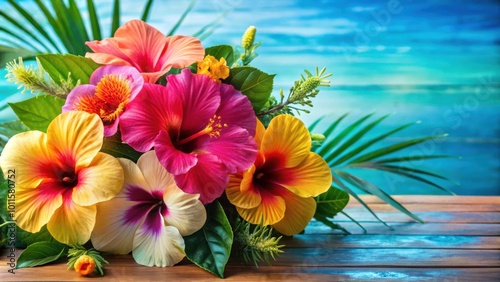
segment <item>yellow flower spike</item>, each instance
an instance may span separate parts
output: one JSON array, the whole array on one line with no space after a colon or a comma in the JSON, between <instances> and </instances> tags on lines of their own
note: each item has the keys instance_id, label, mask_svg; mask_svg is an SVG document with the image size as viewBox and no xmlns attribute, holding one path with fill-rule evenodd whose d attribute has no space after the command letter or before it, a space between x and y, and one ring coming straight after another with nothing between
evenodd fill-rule
<instances>
[{"instance_id":1,"label":"yellow flower spike","mask_svg":"<svg viewBox=\"0 0 500 282\"><path fill-rule=\"evenodd\" d=\"M255 38L256 32L256 27L254 26L249 26L245 32L242 37L242 41L241 45L245 50L249 49L253 46Z\"/></svg>"},{"instance_id":2,"label":"yellow flower spike","mask_svg":"<svg viewBox=\"0 0 500 282\"><path fill-rule=\"evenodd\" d=\"M197 74L203 74L207 75L212 78L215 82L220 83L222 79L228 78L230 71L226 61L223 57L219 60L214 57L210 55L206 55L203 61L198 62L197 69Z\"/></svg>"},{"instance_id":3,"label":"yellow flower spike","mask_svg":"<svg viewBox=\"0 0 500 282\"><path fill-rule=\"evenodd\" d=\"M87 255L81 255L75 263L74 268L76 272L83 276L87 276L93 273L95 269L96 265L94 259L91 257Z\"/></svg>"}]
</instances>

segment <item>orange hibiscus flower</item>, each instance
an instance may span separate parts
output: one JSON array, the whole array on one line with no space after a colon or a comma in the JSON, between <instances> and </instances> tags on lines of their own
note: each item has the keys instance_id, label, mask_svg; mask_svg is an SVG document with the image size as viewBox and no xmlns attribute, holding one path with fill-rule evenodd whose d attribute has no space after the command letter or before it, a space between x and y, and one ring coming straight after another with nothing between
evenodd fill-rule
<instances>
[{"instance_id":1,"label":"orange hibiscus flower","mask_svg":"<svg viewBox=\"0 0 500 282\"><path fill-rule=\"evenodd\" d=\"M252 224L270 225L283 234L292 235L301 232L313 217L316 209L316 203L313 197L325 192L329 189L332 179L330 170L326 162L318 155L310 151L312 142L308 130L300 120L290 115L279 115L271 121L267 130L258 121L255 138L259 149L259 154L253 166L248 170L241 174L232 175L226 190L226 194L230 202L235 205L241 217Z\"/></svg>"}]
</instances>

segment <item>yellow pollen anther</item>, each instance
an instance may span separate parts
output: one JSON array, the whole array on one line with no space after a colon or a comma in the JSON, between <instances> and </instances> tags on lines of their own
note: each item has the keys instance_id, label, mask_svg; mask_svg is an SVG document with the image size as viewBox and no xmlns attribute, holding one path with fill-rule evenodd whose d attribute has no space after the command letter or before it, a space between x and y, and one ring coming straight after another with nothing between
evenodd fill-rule
<instances>
[{"instance_id":1,"label":"yellow pollen anther","mask_svg":"<svg viewBox=\"0 0 500 282\"><path fill-rule=\"evenodd\" d=\"M220 137L222 129L229 126L226 124L221 122L221 116L214 115L212 118L210 118L208 123L205 128L198 132L192 135L177 142L177 144L181 145L191 141L201 136L206 135L217 138L218 137Z\"/></svg>"},{"instance_id":2,"label":"yellow pollen anther","mask_svg":"<svg viewBox=\"0 0 500 282\"><path fill-rule=\"evenodd\" d=\"M107 74L97 83L95 90L95 95L93 96L81 98L76 105L76 109L99 115L105 124L113 122L124 110L130 99L131 89L130 81L121 75Z\"/></svg>"}]
</instances>

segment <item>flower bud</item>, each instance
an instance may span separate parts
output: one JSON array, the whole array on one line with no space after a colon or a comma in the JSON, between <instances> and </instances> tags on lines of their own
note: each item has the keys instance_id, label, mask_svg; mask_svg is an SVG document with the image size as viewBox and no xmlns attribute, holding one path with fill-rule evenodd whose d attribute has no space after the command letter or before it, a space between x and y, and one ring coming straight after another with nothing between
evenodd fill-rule
<instances>
[{"instance_id":1,"label":"flower bud","mask_svg":"<svg viewBox=\"0 0 500 282\"><path fill-rule=\"evenodd\" d=\"M85 276L89 275L94 272L95 268L95 262L93 258L87 255L81 255L75 263L74 266L75 271L80 274L80 275Z\"/></svg>"}]
</instances>

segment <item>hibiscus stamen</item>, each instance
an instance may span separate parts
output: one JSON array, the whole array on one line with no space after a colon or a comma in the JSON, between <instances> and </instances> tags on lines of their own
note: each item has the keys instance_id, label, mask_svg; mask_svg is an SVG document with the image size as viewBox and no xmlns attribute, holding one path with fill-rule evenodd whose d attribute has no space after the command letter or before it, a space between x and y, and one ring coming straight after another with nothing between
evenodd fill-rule
<instances>
[{"instance_id":1,"label":"hibiscus stamen","mask_svg":"<svg viewBox=\"0 0 500 282\"><path fill-rule=\"evenodd\" d=\"M77 175L73 172L65 172L62 174L62 178L61 181L63 186L72 188L75 187L78 183L78 179Z\"/></svg>"},{"instance_id":2,"label":"hibiscus stamen","mask_svg":"<svg viewBox=\"0 0 500 282\"><path fill-rule=\"evenodd\" d=\"M224 123L224 125L221 121L221 116L214 115L212 118L210 118L208 123L205 128L194 134L177 142L178 145L182 145L187 143L195 139L204 135L208 135L211 137L216 137L214 138L220 137L220 133L223 128L228 127L228 125Z\"/></svg>"},{"instance_id":3,"label":"hibiscus stamen","mask_svg":"<svg viewBox=\"0 0 500 282\"><path fill-rule=\"evenodd\" d=\"M95 96L85 97L81 98L76 105L77 110L85 111L91 113L95 113L99 115L105 125L112 124L120 114L124 111L126 106L129 102L132 89L130 83L129 78L120 75L106 74L97 84L95 90Z\"/></svg>"}]
</instances>

